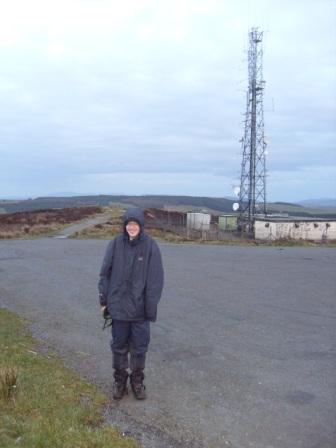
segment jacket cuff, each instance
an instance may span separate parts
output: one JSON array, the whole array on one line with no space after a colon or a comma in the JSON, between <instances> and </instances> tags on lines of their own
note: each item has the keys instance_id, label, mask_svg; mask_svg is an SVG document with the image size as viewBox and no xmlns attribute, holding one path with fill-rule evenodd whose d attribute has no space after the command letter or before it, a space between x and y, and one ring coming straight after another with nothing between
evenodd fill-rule
<instances>
[{"instance_id":1,"label":"jacket cuff","mask_svg":"<svg viewBox=\"0 0 336 448\"><path fill-rule=\"evenodd\" d=\"M146 320L150 321L151 322L155 322L156 320L156 316L148 316L146 313Z\"/></svg>"}]
</instances>

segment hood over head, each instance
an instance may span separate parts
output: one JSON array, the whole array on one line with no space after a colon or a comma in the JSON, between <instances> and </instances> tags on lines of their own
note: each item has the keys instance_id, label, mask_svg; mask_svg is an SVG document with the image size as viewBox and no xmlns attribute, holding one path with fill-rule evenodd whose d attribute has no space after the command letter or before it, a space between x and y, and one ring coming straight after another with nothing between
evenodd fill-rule
<instances>
[{"instance_id":1,"label":"hood over head","mask_svg":"<svg viewBox=\"0 0 336 448\"><path fill-rule=\"evenodd\" d=\"M140 233L142 233L144 229L145 221L144 215L143 211L139 208L137 207L133 207L135 208L130 208L125 211L123 218L123 225L124 233L126 233L126 226L129 221L136 221L140 226Z\"/></svg>"}]
</instances>

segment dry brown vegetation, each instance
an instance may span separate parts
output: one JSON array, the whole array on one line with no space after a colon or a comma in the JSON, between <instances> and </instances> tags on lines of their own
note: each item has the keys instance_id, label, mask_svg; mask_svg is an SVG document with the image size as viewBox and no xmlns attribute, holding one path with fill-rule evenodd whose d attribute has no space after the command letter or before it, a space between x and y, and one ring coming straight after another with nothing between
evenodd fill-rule
<instances>
[{"instance_id":1,"label":"dry brown vegetation","mask_svg":"<svg viewBox=\"0 0 336 448\"><path fill-rule=\"evenodd\" d=\"M18 379L18 369L15 367L0 367L0 400L8 402L11 400L14 400Z\"/></svg>"},{"instance_id":2,"label":"dry brown vegetation","mask_svg":"<svg viewBox=\"0 0 336 448\"><path fill-rule=\"evenodd\" d=\"M40 210L29 212L20 212L0 215L0 239L19 238L28 238L35 237L40 235L49 234L61 229L68 224L70 224L103 212L103 207L91 206L89 207L82 207L59 209Z\"/></svg>"},{"instance_id":3,"label":"dry brown vegetation","mask_svg":"<svg viewBox=\"0 0 336 448\"><path fill-rule=\"evenodd\" d=\"M111 213L109 220L104 223L96 224L74 233L71 237L75 238L95 238L108 239L112 238L123 231L122 224L122 216L125 210L120 207L113 207L104 210ZM192 239L181 236L177 233L171 230L165 230L146 223L146 233L153 237L153 238L160 239L170 242L179 242L192 241Z\"/></svg>"},{"instance_id":4,"label":"dry brown vegetation","mask_svg":"<svg viewBox=\"0 0 336 448\"><path fill-rule=\"evenodd\" d=\"M122 217L124 210L120 205L105 207L94 206L58 209L52 209L27 212L20 212L9 214L0 214L0 239L21 238L32 238L54 233L62 229L66 226L77 222L89 217L103 213L107 215L106 222L93 225L73 234L72 238L92 238L111 239L117 234L122 232ZM150 220L146 218L146 232L154 238L173 243L196 243L235 245L280 246L318 246L323 244L307 241L287 240L271 241L259 241L242 237L240 238L229 232L220 238L211 237L198 231L193 231L179 227L169 226L161 226L160 223L154 223ZM330 241L322 245L335 247L335 241Z\"/></svg>"},{"instance_id":5,"label":"dry brown vegetation","mask_svg":"<svg viewBox=\"0 0 336 448\"><path fill-rule=\"evenodd\" d=\"M108 238L112 237L117 234L121 231L121 223L117 223L114 219L109 219L106 223L93 225L75 233L70 237L75 238Z\"/></svg>"},{"instance_id":6,"label":"dry brown vegetation","mask_svg":"<svg viewBox=\"0 0 336 448\"><path fill-rule=\"evenodd\" d=\"M73 238L96 238L107 239L112 238L117 234L122 232L122 226L121 222L116 222L117 220L112 219L107 222L103 224L97 224L77 232L72 235ZM156 239L161 239L170 242L178 242L193 241L170 231L166 231L161 229L151 228L146 228L146 233Z\"/></svg>"},{"instance_id":7,"label":"dry brown vegetation","mask_svg":"<svg viewBox=\"0 0 336 448\"><path fill-rule=\"evenodd\" d=\"M115 207L104 207L102 212L108 213L109 217L107 221L103 223L99 223L78 231L71 235L71 238L100 238L104 239L113 237L117 234L121 232L122 228L122 216L125 210L118 206Z\"/></svg>"}]
</instances>

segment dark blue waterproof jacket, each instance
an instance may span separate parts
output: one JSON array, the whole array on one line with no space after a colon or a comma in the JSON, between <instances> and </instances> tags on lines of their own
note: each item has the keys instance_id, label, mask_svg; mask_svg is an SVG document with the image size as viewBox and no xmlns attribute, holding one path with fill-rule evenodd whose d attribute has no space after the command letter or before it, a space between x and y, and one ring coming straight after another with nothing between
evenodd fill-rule
<instances>
[{"instance_id":1,"label":"dark blue waterproof jacket","mask_svg":"<svg viewBox=\"0 0 336 448\"><path fill-rule=\"evenodd\" d=\"M149 320L155 322L157 315L157 306L162 293L164 276L160 251L156 242L150 237L144 233L144 216L141 210L137 208L127 209L123 219L124 232L113 239L108 245L100 272L100 277L98 286L101 305L106 305L113 319L129 321ZM140 228L140 233L136 239L131 241L126 231L126 223L131 220L139 222Z\"/></svg>"}]
</instances>

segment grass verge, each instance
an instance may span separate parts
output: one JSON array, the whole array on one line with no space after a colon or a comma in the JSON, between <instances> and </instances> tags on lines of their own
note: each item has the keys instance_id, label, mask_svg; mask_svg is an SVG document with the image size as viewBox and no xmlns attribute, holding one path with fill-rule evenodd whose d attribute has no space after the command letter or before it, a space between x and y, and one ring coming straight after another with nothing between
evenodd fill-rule
<instances>
[{"instance_id":1,"label":"grass verge","mask_svg":"<svg viewBox=\"0 0 336 448\"><path fill-rule=\"evenodd\" d=\"M36 348L36 343L27 330L25 321L7 310L0 309L0 369L0 446L5 448L21 446L27 448L51 447L57 448L134 448L138 446L134 440L124 437L115 429L104 425L102 414L103 409L107 402L107 398L95 387L79 377L72 371L64 367L63 363L54 355L40 354Z\"/></svg>"}]
</instances>

